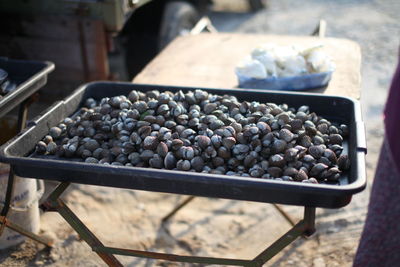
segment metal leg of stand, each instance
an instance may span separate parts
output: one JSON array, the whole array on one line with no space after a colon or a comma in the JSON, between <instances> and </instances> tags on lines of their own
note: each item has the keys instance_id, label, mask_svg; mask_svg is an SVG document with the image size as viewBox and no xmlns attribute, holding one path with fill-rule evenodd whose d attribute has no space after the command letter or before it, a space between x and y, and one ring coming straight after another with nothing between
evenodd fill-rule
<instances>
[{"instance_id":1,"label":"metal leg of stand","mask_svg":"<svg viewBox=\"0 0 400 267\"><path fill-rule=\"evenodd\" d=\"M315 232L315 208L305 207L304 215L304 219L298 223L290 230L284 235L276 241L269 247L257 256L253 261L256 265L254 266L261 266L282 250L296 239L303 234L309 236Z\"/></svg>"},{"instance_id":2,"label":"metal leg of stand","mask_svg":"<svg viewBox=\"0 0 400 267\"><path fill-rule=\"evenodd\" d=\"M290 225L293 226L295 225L295 223L292 217L277 204L274 203L273 205L276 210L285 218L287 222L289 222Z\"/></svg>"},{"instance_id":3,"label":"metal leg of stand","mask_svg":"<svg viewBox=\"0 0 400 267\"><path fill-rule=\"evenodd\" d=\"M9 174L7 186L4 206L3 207L0 214L1 218L0 219L0 236L1 236L6 226L7 216L10 209L12 194L13 196L14 186L14 181L15 177L12 169L10 169Z\"/></svg>"},{"instance_id":4,"label":"metal leg of stand","mask_svg":"<svg viewBox=\"0 0 400 267\"><path fill-rule=\"evenodd\" d=\"M167 221L181 209L189 203L196 197L194 196L190 196L187 198L179 204L171 211L165 216L162 218L162 222L165 223Z\"/></svg>"},{"instance_id":5,"label":"metal leg of stand","mask_svg":"<svg viewBox=\"0 0 400 267\"><path fill-rule=\"evenodd\" d=\"M68 207L59 197L67 188L71 184L63 182L51 193L44 205L48 210L54 210L58 212L65 220L79 235L92 249L95 247L105 247L102 243ZM108 266L122 267L123 265L110 253L99 252L94 250Z\"/></svg>"}]
</instances>

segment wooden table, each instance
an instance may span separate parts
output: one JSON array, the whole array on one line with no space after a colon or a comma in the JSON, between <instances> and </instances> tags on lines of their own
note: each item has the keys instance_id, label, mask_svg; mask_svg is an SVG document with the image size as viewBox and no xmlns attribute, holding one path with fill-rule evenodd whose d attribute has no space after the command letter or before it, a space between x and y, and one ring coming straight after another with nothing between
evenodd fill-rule
<instances>
[{"instance_id":1,"label":"wooden table","mask_svg":"<svg viewBox=\"0 0 400 267\"><path fill-rule=\"evenodd\" d=\"M312 46L316 44L323 44L325 50L333 59L336 65L336 69L328 86L322 89L313 90L309 92L320 92L326 94L360 98L360 76L361 54L359 45L351 40L332 38L323 38L307 36L292 36L224 33L210 34L209 32L197 35L190 35L177 38L169 45L134 78L133 83L140 83L187 86L192 86L222 88L233 88L239 86L234 70L235 66L257 46L268 42L280 45L289 45Z\"/></svg>"}]
</instances>

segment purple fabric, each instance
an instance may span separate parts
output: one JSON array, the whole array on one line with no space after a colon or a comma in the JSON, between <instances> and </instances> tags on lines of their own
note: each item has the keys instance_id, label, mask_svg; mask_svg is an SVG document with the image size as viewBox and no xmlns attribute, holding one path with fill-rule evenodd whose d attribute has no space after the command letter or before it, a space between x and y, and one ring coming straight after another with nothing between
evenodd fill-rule
<instances>
[{"instance_id":1,"label":"purple fabric","mask_svg":"<svg viewBox=\"0 0 400 267\"><path fill-rule=\"evenodd\" d=\"M399 114L400 112L400 64L399 64L393 78L386 105L384 113L385 117L385 126L386 136L390 145L390 150L392 154L397 171L400 171L400 140L399 136L400 130Z\"/></svg>"},{"instance_id":2,"label":"purple fabric","mask_svg":"<svg viewBox=\"0 0 400 267\"><path fill-rule=\"evenodd\" d=\"M382 147L374 182L372 189L366 222L364 228L353 265L354 267L377 266L400 266L400 194L399 173L396 168L388 148L388 143L386 139Z\"/></svg>"},{"instance_id":3,"label":"purple fabric","mask_svg":"<svg viewBox=\"0 0 400 267\"><path fill-rule=\"evenodd\" d=\"M354 267L365 266L400 266L400 166L400 124L398 120L400 109L400 63L395 73L389 93L384 113L385 117L385 139L381 151L374 179L368 208L368 212L363 232L353 265Z\"/></svg>"}]
</instances>

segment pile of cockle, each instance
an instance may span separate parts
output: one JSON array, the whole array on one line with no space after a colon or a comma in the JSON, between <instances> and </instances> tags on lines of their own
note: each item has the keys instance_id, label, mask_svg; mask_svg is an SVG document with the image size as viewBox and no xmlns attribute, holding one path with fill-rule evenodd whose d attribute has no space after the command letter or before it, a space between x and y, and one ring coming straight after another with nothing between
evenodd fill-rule
<instances>
[{"instance_id":1,"label":"pile of cockle","mask_svg":"<svg viewBox=\"0 0 400 267\"><path fill-rule=\"evenodd\" d=\"M156 90L144 92L133 90L126 96L106 97L98 101L88 97L84 106L74 116L66 118L56 127L52 127L42 141L38 142L36 149L37 154L48 154L71 158L81 158L87 163L94 163L201 172L206 173L313 183L324 182L337 182L341 172L349 168L350 162L347 155L342 154L343 136L348 135L348 127L344 125L336 125L310 111L308 106L301 106L297 110L284 104L265 103L241 101L230 95L214 95L202 90L172 93L168 91L160 92Z\"/></svg>"}]
</instances>

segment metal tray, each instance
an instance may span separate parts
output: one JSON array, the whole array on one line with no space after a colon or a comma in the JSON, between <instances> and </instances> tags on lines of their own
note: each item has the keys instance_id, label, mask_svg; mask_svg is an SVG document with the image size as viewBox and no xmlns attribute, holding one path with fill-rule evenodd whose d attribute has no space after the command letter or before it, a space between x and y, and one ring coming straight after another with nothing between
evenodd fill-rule
<instances>
[{"instance_id":1,"label":"metal tray","mask_svg":"<svg viewBox=\"0 0 400 267\"><path fill-rule=\"evenodd\" d=\"M349 98L312 94L242 89L202 89L215 94L229 94L234 95L240 100L281 103L286 103L290 106L297 107L301 105L309 105L312 111L331 120L349 125L350 133L349 137L344 144L345 152L349 154L351 165L351 169L340 178L340 185L308 184L231 176L133 167L115 166L41 158L35 158L31 155L37 142L47 134L50 127L54 126L67 116L73 114L83 103L87 98L92 97L96 99L129 93L132 89L144 91L155 89L175 91L180 90L184 91L193 90L198 88L179 87L106 82L96 82L81 86L66 99L58 102L29 124L27 128L0 148L0 161L9 163L17 175L24 177L29 177L78 183L161 192L262 202L276 203L315 207L337 208L344 206L350 202L352 195L364 189L366 185L365 162L365 155L366 151L364 125L362 121L359 103Z\"/></svg>"},{"instance_id":2,"label":"metal tray","mask_svg":"<svg viewBox=\"0 0 400 267\"><path fill-rule=\"evenodd\" d=\"M35 92L45 85L47 81L47 74L54 70L54 64L50 62L45 62L26 60L17 60L0 57L0 68L8 72L10 81L17 83L17 87L11 92L7 94L0 99L0 117L2 117L11 110L26 99Z\"/></svg>"}]
</instances>

